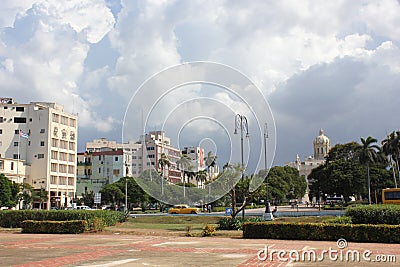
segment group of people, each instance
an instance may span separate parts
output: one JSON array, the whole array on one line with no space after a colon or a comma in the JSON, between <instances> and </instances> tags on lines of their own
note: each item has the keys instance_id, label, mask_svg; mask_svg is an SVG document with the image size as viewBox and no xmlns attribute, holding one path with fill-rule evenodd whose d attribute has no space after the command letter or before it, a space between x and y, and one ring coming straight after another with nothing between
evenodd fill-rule
<instances>
[{"instance_id":1,"label":"group of people","mask_svg":"<svg viewBox=\"0 0 400 267\"><path fill-rule=\"evenodd\" d=\"M211 213L212 208L211 204L207 204L209 205L204 205L203 211L206 213L209 212L207 213Z\"/></svg>"}]
</instances>

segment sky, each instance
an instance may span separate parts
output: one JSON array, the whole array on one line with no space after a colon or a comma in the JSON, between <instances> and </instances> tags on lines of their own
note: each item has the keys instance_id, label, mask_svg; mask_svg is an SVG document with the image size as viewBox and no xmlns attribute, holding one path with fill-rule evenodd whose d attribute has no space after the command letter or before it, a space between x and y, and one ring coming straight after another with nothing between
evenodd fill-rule
<instances>
[{"instance_id":1,"label":"sky","mask_svg":"<svg viewBox=\"0 0 400 267\"><path fill-rule=\"evenodd\" d=\"M297 153L302 159L313 154L312 142L322 127L333 145L358 140L362 137L373 136L380 141L390 132L400 128L398 115L400 92L400 2L395 0L379 1L296 1L195 1L61 0L3 0L0 9L0 96L14 98L16 102L45 101L63 104L66 111L79 114L78 148L83 152L86 142L103 137L121 142L131 138L137 140L143 131L164 129L171 138L171 143L178 147L201 145L217 154L219 164L240 161L240 135L233 135L236 114L246 115L250 137L244 139L244 160L253 165L262 165L265 122L268 130L267 151L268 165L279 165L295 160ZM206 62L205 69L195 62ZM189 81L201 81L201 83L181 84ZM222 87L210 82L224 83ZM247 130L243 123L239 129Z\"/></svg>"}]
</instances>

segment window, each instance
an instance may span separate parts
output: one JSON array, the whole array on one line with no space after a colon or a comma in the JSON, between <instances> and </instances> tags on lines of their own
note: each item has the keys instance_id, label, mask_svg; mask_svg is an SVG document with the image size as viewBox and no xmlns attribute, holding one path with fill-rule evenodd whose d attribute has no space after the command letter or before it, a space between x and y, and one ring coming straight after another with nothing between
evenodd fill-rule
<instances>
[{"instance_id":1,"label":"window","mask_svg":"<svg viewBox=\"0 0 400 267\"><path fill-rule=\"evenodd\" d=\"M40 133L45 133L45 129L42 129L41 128Z\"/></svg>"},{"instance_id":2,"label":"window","mask_svg":"<svg viewBox=\"0 0 400 267\"><path fill-rule=\"evenodd\" d=\"M26 118L24 117L14 117L14 123L26 123Z\"/></svg>"},{"instance_id":3,"label":"window","mask_svg":"<svg viewBox=\"0 0 400 267\"><path fill-rule=\"evenodd\" d=\"M99 168L99 175L101 172L101 168Z\"/></svg>"},{"instance_id":4,"label":"window","mask_svg":"<svg viewBox=\"0 0 400 267\"><path fill-rule=\"evenodd\" d=\"M29 122L32 122L32 118L29 118Z\"/></svg>"},{"instance_id":5,"label":"window","mask_svg":"<svg viewBox=\"0 0 400 267\"><path fill-rule=\"evenodd\" d=\"M69 150L75 151L75 142L69 142Z\"/></svg>"},{"instance_id":6,"label":"window","mask_svg":"<svg viewBox=\"0 0 400 267\"><path fill-rule=\"evenodd\" d=\"M44 158L44 154L38 154L38 159L43 159Z\"/></svg>"},{"instance_id":7,"label":"window","mask_svg":"<svg viewBox=\"0 0 400 267\"><path fill-rule=\"evenodd\" d=\"M118 176L119 176L120 170L118 169L114 169L113 171L113 175Z\"/></svg>"},{"instance_id":8,"label":"window","mask_svg":"<svg viewBox=\"0 0 400 267\"><path fill-rule=\"evenodd\" d=\"M19 154L13 154L13 159L19 159L20 158Z\"/></svg>"},{"instance_id":9,"label":"window","mask_svg":"<svg viewBox=\"0 0 400 267\"><path fill-rule=\"evenodd\" d=\"M45 146L45 142L43 141L41 141L40 144L40 146Z\"/></svg>"},{"instance_id":10,"label":"window","mask_svg":"<svg viewBox=\"0 0 400 267\"><path fill-rule=\"evenodd\" d=\"M51 139L52 145L54 147L58 147L58 140L54 138Z\"/></svg>"},{"instance_id":11,"label":"window","mask_svg":"<svg viewBox=\"0 0 400 267\"><path fill-rule=\"evenodd\" d=\"M11 170L14 170L14 162L11 162Z\"/></svg>"},{"instance_id":12,"label":"window","mask_svg":"<svg viewBox=\"0 0 400 267\"><path fill-rule=\"evenodd\" d=\"M16 107L16 111L19 112L24 112L24 107Z\"/></svg>"},{"instance_id":13,"label":"window","mask_svg":"<svg viewBox=\"0 0 400 267\"><path fill-rule=\"evenodd\" d=\"M14 147L18 147L18 142L14 142Z\"/></svg>"},{"instance_id":14,"label":"window","mask_svg":"<svg viewBox=\"0 0 400 267\"><path fill-rule=\"evenodd\" d=\"M74 174L75 172L74 166L68 166L68 173L70 174Z\"/></svg>"},{"instance_id":15,"label":"window","mask_svg":"<svg viewBox=\"0 0 400 267\"><path fill-rule=\"evenodd\" d=\"M4 161L2 160L0 160L0 170L3 170L4 169L4 165L3 167L4 164Z\"/></svg>"},{"instance_id":16,"label":"window","mask_svg":"<svg viewBox=\"0 0 400 267\"><path fill-rule=\"evenodd\" d=\"M8 109L8 107L6 106L4 106L4 109Z\"/></svg>"},{"instance_id":17,"label":"window","mask_svg":"<svg viewBox=\"0 0 400 267\"><path fill-rule=\"evenodd\" d=\"M67 165L60 164L59 167L59 172L63 173L67 173Z\"/></svg>"},{"instance_id":18,"label":"window","mask_svg":"<svg viewBox=\"0 0 400 267\"><path fill-rule=\"evenodd\" d=\"M15 134L19 134L19 130L15 130L14 134L15 132Z\"/></svg>"},{"instance_id":19,"label":"window","mask_svg":"<svg viewBox=\"0 0 400 267\"><path fill-rule=\"evenodd\" d=\"M115 157L115 161L118 161L118 157Z\"/></svg>"},{"instance_id":20,"label":"window","mask_svg":"<svg viewBox=\"0 0 400 267\"><path fill-rule=\"evenodd\" d=\"M57 172L57 164L53 163L51 163L51 171L53 172Z\"/></svg>"},{"instance_id":21,"label":"window","mask_svg":"<svg viewBox=\"0 0 400 267\"><path fill-rule=\"evenodd\" d=\"M51 159L53 159L57 160L58 158L58 152L57 151L53 151L52 149L51 154Z\"/></svg>"},{"instance_id":22,"label":"window","mask_svg":"<svg viewBox=\"0 0 400 267\"><path fill-rule=\"evenodd\" d=\"M57 184L57 176L55 176L51 175L51 179L50 183L53 184Z\"/></svg>"},{"instance_id":23,"label":"window","mask_svg":"<svg viewBox=\"0 0 400 267\"><path fill-rule=\"evenodd\" d=\"M62 116L61 117L61 124L68 126L68 117Z\"/></svg>"},{"instance_id":24,"label":"window","mask_svg":"<svg viewBox=\"0 0 400 267\"><path fill-rule=\"evenodd\" d=\"M4 119L2 118L4 117L0 117L0 123L2 123Z\"/></svg>"},{"instance_id":25,"label":"window","mask_svg":"<svg viewBox=\"0 0 400 267\"><path fill-rule=\"evenodd\" d=\"M0 134L2 134L3 133L1 128L0 130Z\"/></svg>"},{"instance_id":26,"label":"window","mask_svg":"<svg viewBox=\"0 0 400 267\"><path fill-rule=\"evenodd\" d=\"M52 121L58 123L59 121L59 115L54 113L52 115Z\"/></svg>"}]
</instances>

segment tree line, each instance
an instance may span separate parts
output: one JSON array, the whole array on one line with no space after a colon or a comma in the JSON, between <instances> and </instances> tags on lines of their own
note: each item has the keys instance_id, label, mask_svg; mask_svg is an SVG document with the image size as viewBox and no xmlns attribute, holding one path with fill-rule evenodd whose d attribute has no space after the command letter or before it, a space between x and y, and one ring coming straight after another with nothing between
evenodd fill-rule
<instances>
[{"instance_id":1,"label":"tree line","mask_svg":"<svg viewBox=\"0 0 400 267\"><path fill-rule=\"evenodd\" d=\"M308 178L310 182L310 194L318 199L327 195L344 195L345 201L349 201L352 196L360 200L364 199L371 203L379 203L381 199L381 193L384 188L397 187L400 181L399 170L400 148L400 131L393 131L378 145L378 140L370 136L366 138L360 138L360 143L355 142L351 142L344 144L338 144L333 147L328 154L325 163L312 170Z\"/></svg>"}]
</instances>

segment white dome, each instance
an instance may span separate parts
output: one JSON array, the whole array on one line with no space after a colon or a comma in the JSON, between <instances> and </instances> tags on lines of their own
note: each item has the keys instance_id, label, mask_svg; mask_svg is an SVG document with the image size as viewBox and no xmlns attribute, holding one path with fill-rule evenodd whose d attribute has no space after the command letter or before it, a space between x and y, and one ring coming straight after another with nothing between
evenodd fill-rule
<instances>
[{"instance_id":1,"label":"white dome","mask_svg":"<svg viewBox=\"0 0 400 267\"><path fill-rule=\"evenodd\" d=\"M323 144L328 143L329 145L330 141L328 137L324 135L324 131L321 127L319 134L319 136L317 136L314 142L317 143Z\"/></svg>"}]
</instances>

